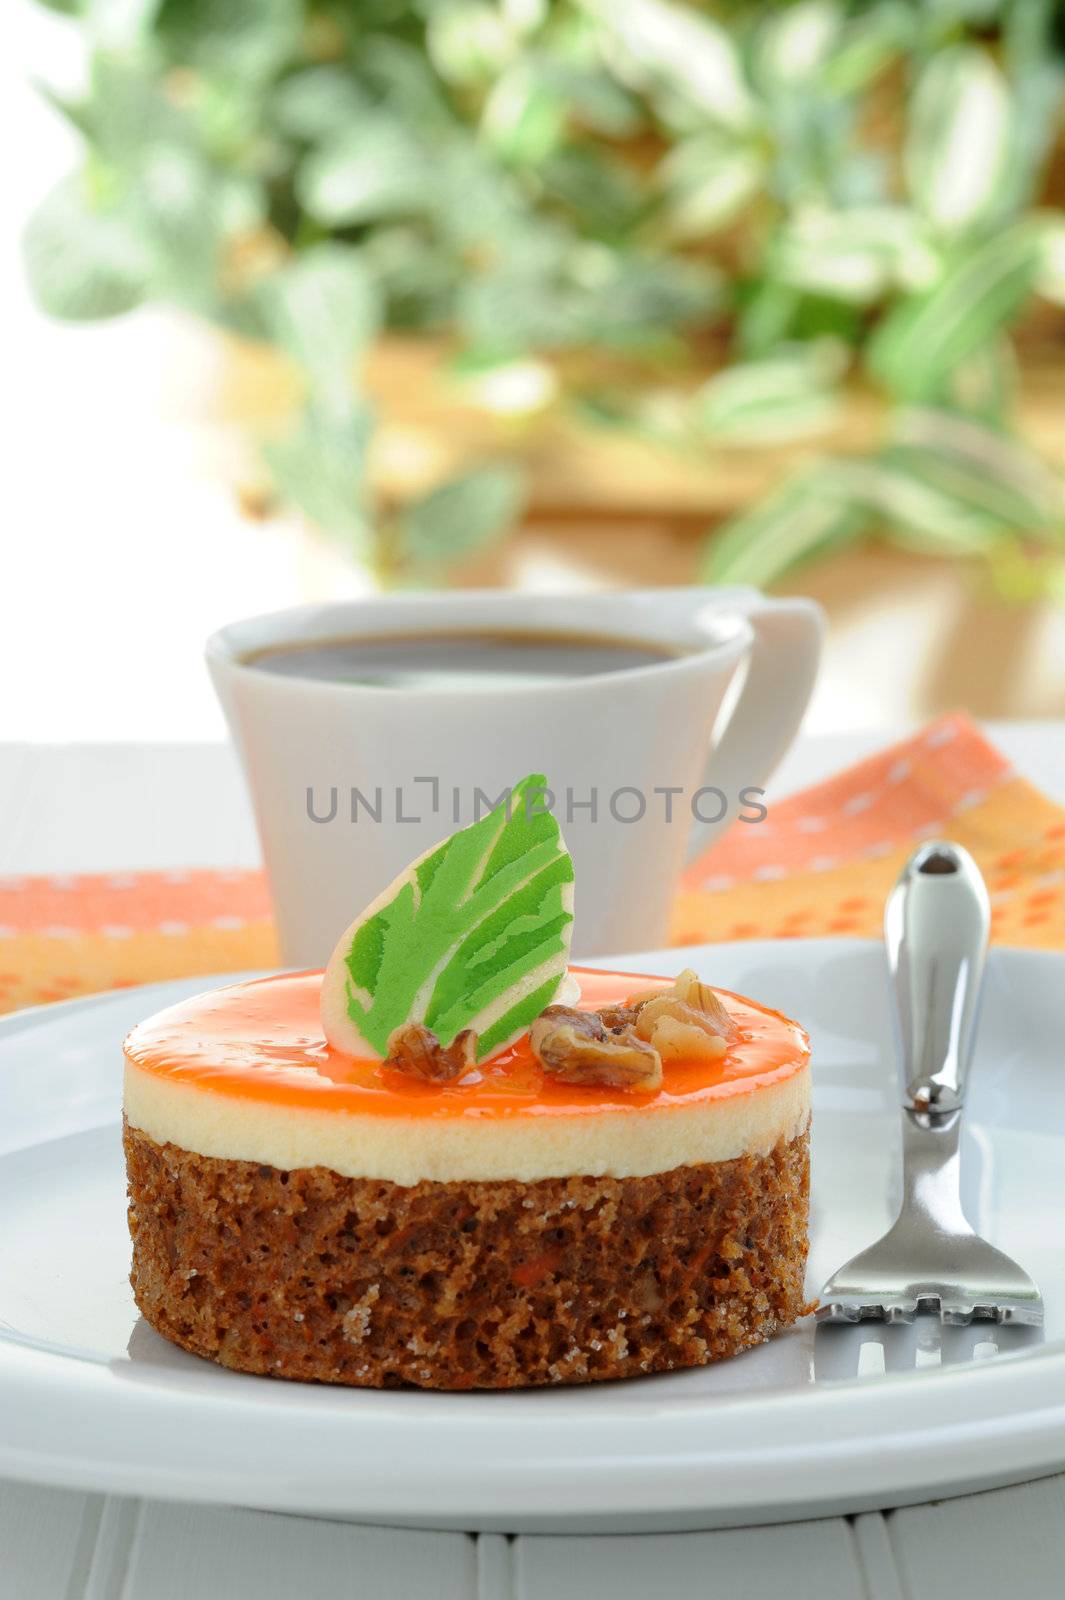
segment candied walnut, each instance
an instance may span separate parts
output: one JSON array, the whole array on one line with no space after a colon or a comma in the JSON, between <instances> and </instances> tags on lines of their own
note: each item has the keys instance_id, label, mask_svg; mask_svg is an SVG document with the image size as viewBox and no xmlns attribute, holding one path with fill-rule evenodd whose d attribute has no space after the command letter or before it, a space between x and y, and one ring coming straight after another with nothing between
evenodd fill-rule
<instances>
[{"instance_id":1,"label":"candied walnut","mask_svg":"<svg viewBox=\"0 0 1065 1600\"><path fill-rule=\"evenodd\" d=\"M627 1009L638 1012L640 1008L652 999L660 998L671 993L671 989L658 987L653 989L640 990L631 995L626 1003Z\"/></svg>"},{"instance_id":2,"label":"candied walnut","mask_svg":"<svg viewBox=\"0 0 1065 1600\"><path fill-rule=\"evenodd\" d=\"M630 998L629 1005L640 1016L652 1005L663 1001L681 1007L684 1011L671 1011L677 1018L699 1026L706 1032L727 1040L734 1035L735 1026L729 1013L710 986L703 983L692 969L686 969L677 977L670 988L643 991ZM642 1037L649 1038L649 1034L637 1028Z\"/></svg>"},{"instance_id":3,"label":"candied walnut","mask_svg":"<svg viewBox=\"0 0 1065 1600\"><path fill-rule=\"evenodd\" d=\"M699 1013L711 1027L712 1031L726 1039L732 1037L735 1031L735 1026L729 1013L712 988L701 981L693 969L685 969L674 981L672 993L683 1003Z\"/></svg>"},{"instance_id":4,"label":"candied walnut","mask_svg":"<svg viewBox=\"0 0 1065 1600\"><path fill-rule=\"evenodd\" d=\"M442 1046L434 1033L421 1023L408 1023L394 1030L388 1040L388 1052L384 1065L390 1069L427 1082L449 1082L476 1064L477 1034L471 1029L463 1029L448 1046Z\"/></svg>"},{"instance_id":5,"label":"candied walnut","mask_svg":"<svg viewBox=\"0 0 1065 1600\"><path fill-rule=\"evenodd\" d=\"M663 1059L670 1058L707 1061L718 1060L724 1055L727 1047L726 1041L718 1035L708 1033L701 1027L667 1016L660 1019L653 1030L650 1041Z\"/></svg>"},{"instance_id":6,"label":"candied walnut","mask_svg":"<svg viewBox=\"0 0 1065 1600\"><path fill-rule=\"evenodd\" d=\"M661 996L646 1002L639 1010L634 1027L636 1035L654 1046L662 1057L701 1060L719 1059L726 1051L726 1040L718 1034L710 1031L705 1017L693 1008L668 996Z\"/></svg>"},{"instance_id":7,"label":"candied walnut","mask_svg":"<svg viewBox=\"0 0 1065 1600\"><path fill-rule=\"evenodd\" d=\"M620 1032L627 1028L631 1028L637 1018L637 1008L629 1005L615 1005L600 1008L598 1013L607 1031L611 1033Z\"/></svg>"},{"instance_id":8,"label":"candied walnut","mask_svg":"<svg viewBox=\"0 0 1065 1600\"><path fill-rule=\"evenodd\" d=\"M653 1092L662 1085L661 1059L657 1050L626 1028L620 1032L609 1032L599 1014L558 1006L551 1006L535 1020L530 1031L530 1046L544 1070L561 1081L576 1084L598 1084L643 1092Z\"/></svg>"},{"instance_id":9,"label":"candied walnut","mask_svg":"<svg viewBox=\"0 0 1065 1600\"><path fill-rule=\"evenodd\" d=\"M547 1007L533 1022L530 1032L530 1040L535 1051L538 1032L542 1038L548 1025L566 1024L583 1037L600 1041L606 1038L607 1028L601 1012L579 1009L560 1004L554 1004Z\"/></svg>"}]
</instances>

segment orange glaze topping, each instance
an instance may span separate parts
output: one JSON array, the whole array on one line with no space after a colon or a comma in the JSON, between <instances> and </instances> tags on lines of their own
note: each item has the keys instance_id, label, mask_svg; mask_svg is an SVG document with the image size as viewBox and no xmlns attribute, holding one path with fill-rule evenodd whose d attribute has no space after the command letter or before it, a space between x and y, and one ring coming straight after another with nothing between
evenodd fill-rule
<instances>
[{"instance_id":1,"label":"orange glaze topping","mask_svg":"<svg viewBox=\"0 0 1065 1600\"><path fill-rule=\"evenodd\" d=\"M524 1037L451 1084L423 1083L386 1068L381 1062L344 1056L326 1043L319 1022L320 971L239 983L196 996L155 1015L134 1029L123 1046L130 1064L155 1076L233 1097L299 1108L409 1117L579 1114L698 1102L735 1096L784 1081L807 1065L808 1038L797 1024L740 996L718 991L738 1027L725 1055L714 1062L666 1062L662 1089L651 1095L636 1095L608 1087L567 1085L544 1074ZM582 990L580 1005L587 1010L617 1003L657 982L668 987L672 979L573 967Z\"/></svg>"}]
</instances>

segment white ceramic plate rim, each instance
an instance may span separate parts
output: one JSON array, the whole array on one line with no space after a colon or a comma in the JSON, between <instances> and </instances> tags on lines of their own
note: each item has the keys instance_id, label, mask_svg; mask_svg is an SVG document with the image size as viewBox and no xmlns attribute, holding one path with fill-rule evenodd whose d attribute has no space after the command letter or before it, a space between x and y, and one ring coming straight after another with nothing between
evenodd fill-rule
<instances>
[{"instance_id":1,"label":"white ceramic plate rim","mask_svg":"<svg viewBox=\"0 0 1065 1600\"><path fill-rule=\"evenodd\" d=\"M205 1370L143 1375L0 1339L0 1475L59 1486L414 1524L535 1529L677 1528L758 1522L901 1504L1037 1476L1065 1463L1065 1342L1044 1346L1037 1361L1016 1355L945 1369L930 1383L926 1373L896 1372L871 1385L847 1380L801 1389L696 1397L685 1412L656 1403L654 1379L627 1387L623 1415L586 1418L579 1444L565 1407L538 1403L536 1390L521 1396L520 1414L491 1395L356 1392L271 1381L269 1406L262 1405L262 1379ZM0 1022L0 1036L47 1023L59 1011L105 1006L114 995L100 995L15 1014ZM1065 986L1065 954L998 949L994 961L1042 968L1038 978ZM697 950L643 953L610 963L638 970L666 969L698 956ZM796 952L875 950L868 940L788 941ZM742 946L753 962L785 947L770 941ZM144 986L146 1006L170 984ZM202 978L205 987L240 975Z\"/></svg>"}]
</instances>

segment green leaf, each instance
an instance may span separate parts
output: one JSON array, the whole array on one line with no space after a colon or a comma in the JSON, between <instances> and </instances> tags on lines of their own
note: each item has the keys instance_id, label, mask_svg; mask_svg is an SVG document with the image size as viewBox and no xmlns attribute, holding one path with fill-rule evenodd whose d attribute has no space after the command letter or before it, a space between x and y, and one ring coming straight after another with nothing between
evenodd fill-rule
<instances>
[{"instance_id":1,"label":"green leaf","mask_svg":"<svg viewBox=\"0 0 1065 1600\"><path fill-rule=\"evenodd\" d=\"M357 49L357 60L360 77L389 114L406 128L417 129L424 139L454 131L456 124L436 74L421 43L416 44L395 34L377 33L360 39ZM390 3L386 8L389 23L395 26L395 9Z\"/></svg>"},{"instance_id":2,"label":"green leaf","mask_svg":"<svg viewBox=\"0 0 1065 1600\"><path fill-rule=\"evenodd\" d=\"M500 0L501 9L509 24L519 36L526 38L535 34L549 18L551 0ZM574 32L579 36L581 31L578 27Z\"/></svg>"},{"instance_id":3,"label":"green leaf","mask_svg":"<svg viewBox=\"0 0 1065 1600\"><path fill-rule=\"evenodd\" d=\"M664 0L628 0L621 6L614 0L579 0L583 8L598 23L620 65L620 77L652 92L661 87L673 92L702 116L727 127L746 131L756 120L756 104L746 81L737 44L729 30L703 12Z\"/></svg>"},{"instance_id":4,"label":"green leaf","mask_svg":"<svg viewBox=\"0 0 1065 1600\"><path fill-rule=\"evenodd\" d=\"M604 245L581 241L560 221L543 217L525 220L498 238L481 274L466 274L455 297L458 324L471 344L494 348L501 356L521 354L534 348L543 351L589 342L605 335L604 329L620 315L628 318L631 308L618 280L624 269L624 256ZM678 264L666 261L666 270Z\"/></svg>"},{"instance_id":5,"label":"green leaf","mask_svg":"<svg viewBox=\"0 0 1065 1600\"><path fill-rule=\"evenodd\" d=\"M42 309L53 316L69 320L93 320L116 316L139 305L147 292L150 262L142 240L124 217L110 212L93 210L88 203L83 178L72 176L56 186L31 216L23 237L24 264L34 297Z\"/></svg>"},{"instance_id":6,"label":"green leaf","mask_svg":"<svg viewBox=\"0 0 1065 1600\"><path fill-rule=\"evenodd\" d=\"M529 349L551 350L584 342L579 304L570 287L554 278L550 273L519 262L505 261L494 271L460 282L456 296L456 313L460 329L471 343L495 346L503 355L517 355Z\"/></svg>"},{"instance_id":7,"label":"green leaf","mask_svg":"<svg viewBox=\"0 0 1065 1600\"><path fill-rule=\"evenodd\" d=\"M291 263L260 285L259 296L268 329L276 343L303 367L315 389L338 404L351 392L355 364L377 333L381 316L380 295L359 249L339 243L316 245L299 254Z\"/></svg>"},{"instance_id":8,"label":"green leaf","mask_svg":"<svg viewBox=\"0 0 1065 1600\"><path fill-rule=\"evenodd\" d=\"M530 62L520 61L497 78L485 103L480 132L485 141L504 161L519 166L537 166L560 145L566 125L566 105L557 91L537 73Z\"/></svg>"},{"instance_id":9,"label":"green leaf","mask_svg":"<svg viewBox=\"0 0 1065 1600\"><path fill-rule=\"evenodd\" d=\"M947 411L911 407L895 413L886 458L890 463L973 511L998 520L1007 527L1033 535L1049 535L1059 540L1065 530L1065 481L1024 444L976 420Z\"/></svg>"},{"instance_id":10,"label":"green leaf","mask_svg":"<svg viewBox=\"0 0 1065 1600\"><path fill-rule=\"evenodd\" d=\"M537 58L536 69L541 79L567 107L574 119L585 127L615 140L625 140L635 135L641 124L641 113L636 99L615 79L593 64L585 65L546 56Z\"/></svg>"},{"instance_id":11,"label":"green leaf","mask_svg":"<svg viewBox=\"0 0 1065 1600\"><path fill-rule=\"evenodd\" d=\"M919 20L909 0L881 0L845 22L820 70L819 83L825 92L837 95L851 95L862 89L884 71L912 42Z\"/></svg>"},{"instance_id":12,"label":"green leaf","mask_svg":"<svg viewBox=\"0 0 1065 1600\"><path fill-rule=\"evenodd\" d=\"M405 560L415 567L450 564L484 547L501 537L520 515L524 498L524 484L519 472L501 463L480 467L446 483L405 507L399 523L400 544Z\"/></svg>"},{"instance_id":13,"label":"green leaf","mask_svg":"<svg viewBox=\"0 0 1065 1600\"><path fill-rule=\"evenodd\" d=\"M347 1053L365 1053L365 1046L383 1058L393 1030L409 1022L423 1023L447 1046L462 1029L471 1028L478 1034L478 1059L484 1058L524 1031L555 995L566 973L572 926L573 868L553 815L543 807L547 780L536 773L523 779L489 815L445 840L403 872L343 935L327 967L322 984L322 1016L328 1040Z\"/></svg>"},{"instance_id":14,"label":"green leaf","mask_svg":"<svg viewBox=\"0 0 1065 1600\"><path fill-rule=\"evenodd\" d=\"M1042 218L1031 218L986 240L981 246L958 254L940 282L931 290L902 300L876 329L867 348L867 363L874 378L902 399L919 400L937 395L953 371L1015 318L1031 293L1039 271L1046 224Z\"/></svg>"},{"instance_id":15,"label":"green leaf","mask_svg":"<svg viewBox=\"0 0 1065 1600\"><path fill-rule=\"evenodd\" d=\"M149 43L159 8L159 0L74 0L73 10L80 11L83 17L85 29L94 49L135 52Z\"/></svg>"},{"instance_id":16,"label":"green leaf","mask_svg":"<svg viewBox=\"0 0 1065 1600\"><path fill-rule=\"evenodd\" d=\"M304 69L282 80L273 92L269 107L275 125L289 137L315 143L340 133L354 122L363 122L372 104L347 68L337 65L322 65Z\"/></svg>"},{"instance_id":17,"label":"green leaf","mask_svg":"<svg viewBox=\"0 0 1065 1600\"><path fill-rule=\"evenodd\" d=\"M423 232L416 224L405 222L379 225L361 241L359 247L378 286L384 302L384 314L390 327L405 329L438 329L442 322L453 317L455 293L462 276L461 265L450 251L427 249Z\"/></svg>"},{"instance_id":18,"label":"green leaf","mask_svg":"<svg viewBox=\"0 0 1065 1600\"><path fill-rule=\"evenodd\" d=\"M841 396L831 386L841 374L840 347L831 341L801 346L758 361L739 363L717 374L699 389L693 401L697 420L713 442L769 447L784 441L817 435L837 424L841 414Z\"/></svg>"},{"instance_id":19,"label":"green leaf","mask_svg":"<svg viewBox=\"0 0 1065 1600\"><path fill-rule=\"evenodd\" d=\"M214 309L222 249L227 228L227 209L233 198L230 181L214 172L195 149L183 145L159 143L146 150L131 186L127 204L153 254L153 291L161 297L209 311Z\"/></svg>"},{"instance_id":20,"label":"green leaf","mask_svg":"<svg viewBox=\"0 0 1065 1600\"><path fill-rule=\"evenodd\" d=\"M1065 482L1023 446L980 424L948 412L917 408L899 412L886 448L872 458L849 457L827 461L792 478L766 500L722 529L710 543L702 574L706 582L769 584L800 560L828 552L879 527L894 543L922 553L995 559L1017 533L1060 547L1065 541Z\"/></svg>"},{"instance_id":21,"label":"green leaf","mask_svg":"<svg viewBox=\"0 0 1065 1600\"><path fill-rule=\"evenodd\" d=\"M90 95L80 111L95 153L117 172L137 174L146 152L161 142L173 146L191 143L195 137L191 118L165 94L157 71L142 57L101 53L93 55L90 66Z\"/></svg>"},{"instance_id":22,"label":"green leaf","mask_svg":"<svg viewBox=\"0 0 1065 1600\"><path fill-rule=\"evenodd\" d=\"M296 175L297 196L318 221L329 227L369 222L408 214L427 208L434 196L433 168L401 125L376 115L353 127L306 158Z\"/></svg>"},{"instance_id":23,"label":"green leaf","mask_svg":"<svg viewBox=\"0 0 1065 1600\"><path fill-rule=\"evenodd\" d=\"M730 223L756 197L765 181L765 156L756 144L735 139L710 129L676 143L657 168L656 185L663 191L666 225L671 236L681 239L700 237Z\"/></svg>"},{"instance_id":24,"label":"green leaf","mask_svg":"<svg viewBox=\"0 0 1065 1600\"><path fill-rule=\"evenodd\" d=\"M1014 137L1003 202L1017 209L1031 205L1044 186L1047 164L1058 140L1065 87L1065 70L1060 43L1060 15L1054 0L1018 0L1007 7L1003 22L1002 59L1010 88Z\"/></svg>"},{"instance_id":25,"label":"green leaf","mask_svg":"<svg viewBox=\"0 0 1065 1600\"><path fill-rule=\"evenodd\" d=\"M200 68L207 73L266 78L298 51L303 25L303 0L255 0L255 5L243 0L162 0L156 19L156 35L178 64Z\"/></svg>"},{"instance_id":26,"label":"green leaf","mask_svg":"<svg viewBox=\"0 0 1065 1600\"><path fill-rule=\"evenodd\" d=\"M903 162L908 188L917 205L933 225L944 232L960 232L995 215L1012 148L1012 111L1007 83L987 51L975 45L960 45L934 54L923 69L912 98Z\"/></svg>"},{"instance_id":27,"label":"green leaf","mask_svg":"<svg viewBox=\"0 0 1065 1600\"><path fill-rule=\"evenodd\" d=\"M736 319L736 345L745 357L759 358L769 354L784 341L792 330L802 303L802 292L767 277L751 284L742 285Z\"/></svg>"},{"instance_id":28,"label":"green leaf","mask_svg":"<svg viewBox=\"0 0 1065 1600\"><path fill-rule=\"evenodd\" d=\"M864 509L868 519L886 525L896 543L921 552L957 556L986 555L1001 535L1002 525L996 518L958 498L952 487L946 489L914 469L911 464L886 452L879 458L866 461L855 459L836 462L834 473L837 483L853 504Z\"/></svg>"},{"instance_id":29,"label":"green leaf","mask_svg":"<svg viewBox=\"0 0 1065 1600\"><path fill-rule=\"evenodd\" d=\"M226 168L233 178L257 182L273 176L269 169L279 158L279 152L264 127L265 107L261 87L245 80L202 79L191 108L192 137L203 154L220 167Z\"/></svg>"},{"instance_id":30,"label":"green leaf","mask_svg":"<svg viewBox=\"0 0 1065 1600\"><path fill-rule=\"evenodd\" d=\"M822 70L838 39L844 20L842 7L834 0L796 0L767 22L761 33L756 54L759 77L769 91L785 86L791 88L808 85Z\"/></svg>"},{"instance_id":31,"label":"green leaf","mask_svg":"<svg viewBox=\"0 0 1065 1600\"><path fill-rule=\"evenodd\" d=\"M353 400L349 411L339 415L329 410L310 405L291 436L268 445L264 453L283 495L306 515L313 524L361 553L370 545L370 525L366 507L365 460L371 429L370 413Z\"/></svg>"},{"instance_id":32,"label":"green leaf","mask_svg":"<svg viewBox=\"0 0 1065 1600\"><path fill-rule=\"evenodd\" d=\"M472 281L477 266L498 264L501 271L516 263L535 271L545 252L556 256L554 240L563 230L542 214L535 216L505 165L488 157L486 150L471 137L450 135L439 140L433 152L432 194L429 206L435 238L439 240L436 258L449 264L458 280Z\"/></svg>"},{"instance_id":33,"label":"green leaf","mask_svg":"<svg viewBox=\"0 0 1065 1600\"><path fill-rule=\"evenodd\" d=\"M711 537L701 571L702 581L713 584L743 583L761 587L772 583L802 561L858 540L868 527L868 516L856 505L830 465L808 469L790 479L759 504L721 527Z\"/></svg>"},{"instance_id":34,"label":"green leaf","mask_svg":"<svg viewBox=\"0 0 1065 1600\"><path fill-rule=\"evenodd\" d=\"M517 41L500 9L481 0L446 0L433 6L429 13L426 35L426 41L430 59L443 78L452 83L464 86L483 84L494 78L513 56Z\"/></svg>"},{"instance_id":35,"label":"green leaf","mask_svg":"<svg viewBox=\"0 0 1065 1600\"><path fill-rule=\"evenodd\" d=\"M770 266L774 280L805 292L830 297L857 305L873 305L897 286L925 282L937 275L939 263L921 221L902 206L878 205L846 208L836 211L806 206L794 214L771 249Z\"/></svg>"},{"instance_id":36,"label":"green leaf","mask_svg":"<svg viewBox=\"0 0 1065 1600\"><path fill-rule=\"evenodd\" d=\"M646 210L646 200L642 188L625 166L584 145L568 145L556 151L541 163L537 173L546 197L568 208L585 233L625 246L632 230L642 218Z\"/></svg>"},{"instance_id":37,"label":"green leaf","mask_svg":"<svg viewBox=\"0 0 1065 1600\"><path fill-rule=\"evenodd\" d=\"M592 257L583 288L579 313L585 337L624 347L651 347L667 333L686 326L708 325L721 310L724 298L722 274L710 263L681 257L618 251Z\"/></svg>"}]
</instances>

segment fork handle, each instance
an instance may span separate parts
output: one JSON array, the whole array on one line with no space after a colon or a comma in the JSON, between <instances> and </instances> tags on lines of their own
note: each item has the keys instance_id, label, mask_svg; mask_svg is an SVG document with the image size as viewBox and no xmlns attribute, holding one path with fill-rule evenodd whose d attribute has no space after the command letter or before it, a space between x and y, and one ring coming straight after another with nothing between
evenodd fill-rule
<instances>
[{"instance_id":1,"label":"fork handle","mask_svg":"<svg viewBox=\"0 0 1065 1600\"><path fill-rule=\"evenodd\" d=\"M973 858L960 846L943 840L922 845L907 862L888 900L885 912L885 938L899 1033L904 1105L910 1112L932 1116L958 1111L963 1104L989 935L990 909L986 886Z\"/></svg>"}]
</instances>

